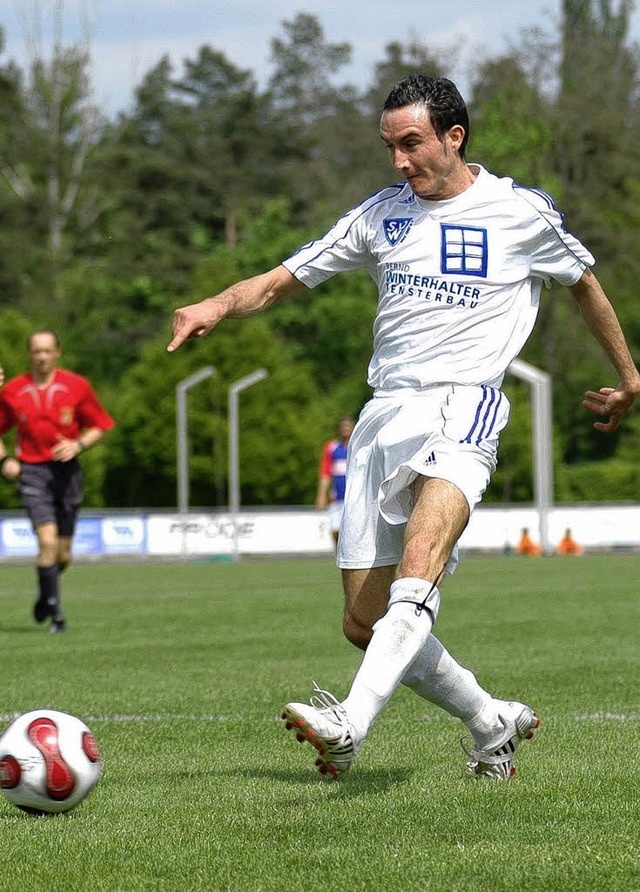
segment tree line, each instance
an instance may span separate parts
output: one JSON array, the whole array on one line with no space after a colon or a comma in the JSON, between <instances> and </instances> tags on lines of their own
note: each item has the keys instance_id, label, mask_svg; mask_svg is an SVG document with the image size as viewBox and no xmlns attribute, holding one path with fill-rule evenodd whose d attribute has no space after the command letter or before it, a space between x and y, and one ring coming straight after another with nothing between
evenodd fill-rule
<instances>
[{"instance_id":1,"label":"tree line","mask_svg":"<svg viewBox=\"0 0 640 892\"><path fill-rule=\"evenodd\" d=\"M271 41L272 77L262 90L251 71L235 67L221 51L205 43L179 72L165 57L140 80L132 110L110 119L92 102L89 46L56 44L50 59L37 58L24 70L0 54L0 362L9 376L25 371L27 334L35 327L53 327L62 338L64 365L88 376L118 424L101 445L86 456L87 506L171 506L176 504L176 384L205 365L214 364L216 375L189 393L190 504L210 507L227 504L227 387L259 367L270 376L240 397L242 504L312 504L321 442L333 434L338 416L357 413L370 394L365 380L377 294L367 275L336 276L320 288L247 322L226 321L215 334L170 356L165 351L173 309L277 264L298 246L320 234L351 205L396 178L378 138L379 110L391 84L413 70L448 75L447 59L418 40L389 42L367 89L359 89L340 78L353 53L350 43L329 43L316 16L300 12ZM558 32L527 31L507 54L481 62L473 73L467 99L472 120L468 157L525 185L547 189L565 214L567 225L597 256L596 270L619 315L634 354L640 354L640 316L636 309L640 234L639 55L628 34L632 1L563 0ZM552 374L557 501L637 499L640 492L640 416L633 414L613 437L598 435L580 402L585 389L616 383L604 355L590 337L566 291L555 286L545 293L537 329L521 357ZM526 385L508 376L505 387L513 405L512 423L503 436L499 467L487 497L490 502L532 500L531 419ZM18 506L12 487L0 487L0 509Z\"/></svg>"}]
</instances>

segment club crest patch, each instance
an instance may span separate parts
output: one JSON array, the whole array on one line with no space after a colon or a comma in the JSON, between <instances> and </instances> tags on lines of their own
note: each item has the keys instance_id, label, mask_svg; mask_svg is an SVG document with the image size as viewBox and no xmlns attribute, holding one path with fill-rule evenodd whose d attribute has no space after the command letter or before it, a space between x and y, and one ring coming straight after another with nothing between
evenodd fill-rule
<instances>
[{"instance_id":1,"label":"club crest patch","mask_svg":"<svg viewBox=\"0 0 640 892\"><path fill-rule=\"evenodd\" d=\"M383 220L384 233L387 240L392 247L400 244L405 240L411 229L413 224L413 218L388 218Z\"/></svg>"}]
</instances>

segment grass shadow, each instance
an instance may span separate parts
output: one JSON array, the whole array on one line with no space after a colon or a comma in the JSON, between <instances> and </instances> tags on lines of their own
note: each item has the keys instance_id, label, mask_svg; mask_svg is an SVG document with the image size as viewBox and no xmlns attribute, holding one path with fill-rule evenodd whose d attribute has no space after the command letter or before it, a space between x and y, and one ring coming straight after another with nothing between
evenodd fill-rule
<instances>
[{"instance_id":1,"label":"grass shadow","mask_svg":"<svg viewBox=\"0 0 640 892\"><path fill-rule=\"evenodd\" d=\"M231 769L219 773L231 776L276 781L286 784L303 784L307 786L328 786L340 796L345 797L367 795L383 792L409 782L414 772L406 769L361 769L348 773L337 782L322 776L312 769L293 770L263 768L265 769Z\"/></svg>"}]
</instances>

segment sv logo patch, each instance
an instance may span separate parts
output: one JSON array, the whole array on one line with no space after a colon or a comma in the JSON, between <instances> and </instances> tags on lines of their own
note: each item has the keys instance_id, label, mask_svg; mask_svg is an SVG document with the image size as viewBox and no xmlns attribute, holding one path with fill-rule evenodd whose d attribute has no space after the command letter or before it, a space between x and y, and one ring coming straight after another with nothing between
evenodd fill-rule
<instances>
[{"instance_id":1,"label":"sv logo patch","mask_svg":"<svg viewBox=\"0 0 640 892\"><path fill-rule=\"evenodd\" d=\"M383 221L384 233L387 240L392 247L400 244L405 240L411 229L413 224L413 218L388 218Z\"/></svg>"}]
</instances>

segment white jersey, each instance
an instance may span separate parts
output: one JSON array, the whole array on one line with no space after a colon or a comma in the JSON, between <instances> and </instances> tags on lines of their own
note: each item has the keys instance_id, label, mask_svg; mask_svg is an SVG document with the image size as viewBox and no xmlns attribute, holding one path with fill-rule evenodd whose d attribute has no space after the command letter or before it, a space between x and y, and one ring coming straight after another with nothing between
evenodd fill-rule
<instances>
[{"instance_id":1,"label":"white jersey","mask_svg":"<svg viewBox=\"0 0 640 892\"><path fill-rule=\"evenodd\" d=\"M314 287L339 272L364 267L378 285L379 295L368 381L375 390L387 393L410 388L419 390L439 383L500 386L509 363L518 355L535 325L542 284L552 278L564 285L574 285L594 259L587 249L564 228L562 217L546 192L519 187L511 178L498 178L478 165L471 165L477 179L466 191L451 199L431 202L416 197L408 184L391 185L372 195L341 218L323 237L305 245L283 263L286 268L307 287Z\"/></svg>"}]
</instances>

